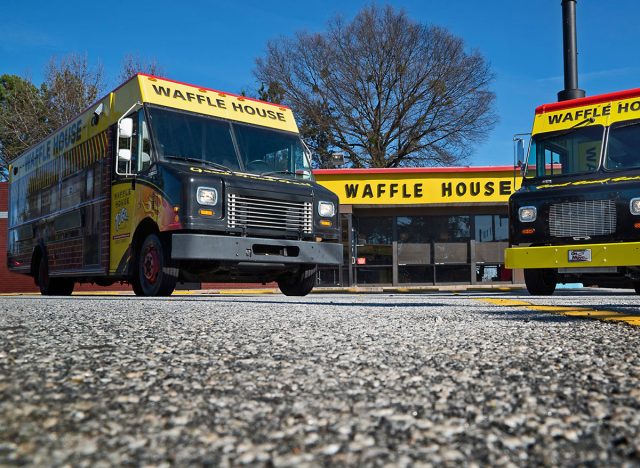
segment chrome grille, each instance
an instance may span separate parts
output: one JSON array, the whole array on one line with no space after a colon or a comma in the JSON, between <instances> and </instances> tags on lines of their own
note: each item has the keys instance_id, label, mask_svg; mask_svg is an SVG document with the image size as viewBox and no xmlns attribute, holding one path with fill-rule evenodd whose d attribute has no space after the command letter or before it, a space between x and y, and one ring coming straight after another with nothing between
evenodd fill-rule
<instances>
[{"instance_id":1,"label":"chrome grille","mask_svg":"<svg viewBox=\"0 0 640 468\"><path fill-rule=\"evenodd\" d=\"M615 232L616 224L616 212L614 200L586 200L588 201L569 202L552 205L550 208L549 220L550 224L550 234L555 237L582 237L611 234Z\"/></svg>"},{"instance_id":2,"label":"chrome grille","mask_svg":"<svg viewBox=\"0 0 640 468\"><path fill-rule=\"evenodd\" d=\"M253 228L313 233L313 210L311 202L298 202L252 197L229 193L227 197L228 205L228 226L232 228Z\"/></svg>"}]
</instances>

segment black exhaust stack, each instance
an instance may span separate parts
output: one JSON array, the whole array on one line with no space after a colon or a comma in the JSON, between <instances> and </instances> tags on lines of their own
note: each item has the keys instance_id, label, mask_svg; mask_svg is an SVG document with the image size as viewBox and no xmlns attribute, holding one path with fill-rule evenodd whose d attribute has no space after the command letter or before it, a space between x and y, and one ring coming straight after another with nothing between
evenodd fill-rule
<instances>
[{"instance_id":1,"label":"black exhaust stack","mask_svg":"<svg viewBox=\"0 0 640 468\"><path fill-rule=\"evenodd\" d=\"M585 91L578 88L577 46L576 17L576 6L577 0L562 0L563 36L564 77L564 89L558 93L558 101L562 101L585 97Z\"/></svg>"}]
</instances>

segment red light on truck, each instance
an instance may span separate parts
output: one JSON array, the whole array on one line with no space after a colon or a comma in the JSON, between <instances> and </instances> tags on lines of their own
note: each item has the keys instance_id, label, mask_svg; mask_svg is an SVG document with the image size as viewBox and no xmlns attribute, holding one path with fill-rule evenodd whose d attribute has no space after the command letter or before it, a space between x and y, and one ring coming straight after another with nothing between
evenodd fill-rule
<instances>
[{"instance_id":1,"label":"red light on truck","mask_svg":"<svg viewBox=\"0 0 640 468\"><path fill-rule=\"evenodd\" d=\"M535 233L535 229L533 228L526 228L521 231L522 234L527 235L533 234Z\"/></svg>"}]
</instances>

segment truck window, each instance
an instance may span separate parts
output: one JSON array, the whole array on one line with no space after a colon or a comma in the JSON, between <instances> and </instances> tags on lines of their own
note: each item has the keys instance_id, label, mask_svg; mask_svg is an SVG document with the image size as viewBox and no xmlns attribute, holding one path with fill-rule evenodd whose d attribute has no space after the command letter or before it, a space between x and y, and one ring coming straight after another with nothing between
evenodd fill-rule
<instances>
[{"instance_id":1,"label":"truck window","mask_svg":"<svg viewBox=\"0 0 640 468\"><path fill-rule=\"evenodd\" d=\"M287 177L311 178L311 167L305 149L297 135L240 124L233 124L240 152L240 156L246 170L251 172L262 173L272 172Z\"/></svg>"},{"instance_id":2,"label":"truck window","mask_svg":"<svg viewBox=\"0 0 640 468\"><path fill-rule=\"evenodd\" d=\"M138 156L137 156L139 145L138 137L139 133L139 120L136 113L131 113L126 116L126 118L133 118L133 136L130 138L126 138L120 137L118 143L118 149L129 149L131 152L131 156L129 160L117 157L117 173L121 175L128 175L136 171L137 167Z\"/></svg>"},{"instance_id":3,"label":"truck window","mask_svg":"<svg viewBox=\"0 0 640 468\"><path fill-rule=\"evenodd\" d=\"M604 131L602 126L586 127L533 135L525 177L529 178L579 174L594 172L598 169Z\"/></svg>"},{"instance_id":4,"label":"truck window","mask_svg":"<svg viewBox=\"0 0 640 468\"><path fill-rule=\"evenodd\" d=\"M160 158L171 157L193 158L224 165L230 169L240 169L239 164L232 138L230 123L213 118L156 108L150 108L149 113L151 129L155 139L155 147Z\"/></svg>"},{"instance_id":5,"label":"truck window","mask_svg":"<svg viewBox=\"0 0 640 468\"><path fill-rule=\"evenodd\" d=\"M118 159L118 165L119 173L123 174L138 173L147 170L151 164L151 143L150 134L145 115L144 110L140 109L135 113L129 114L127 117L133 118L133 137L130 139L120 138L119 144L119 148L131 149L131 160L129 161Z\"/></svg>"},{"instance_id":6,"label":"truck window","mask_svg":"<svg viewBox=\"0 0 640 468\"><path fill-rule=\"evenodd\" d=\"M640 167L640 121L632 121L630 122L619 122L611 126L609 133L606 156L604 165L606 169L617 170L636 168Z\"/></svg>"},{"instance_id":7,"label":"truck window","mask_svg":"<svg viewBox=\"0 0 640 468\"><path fill-rule=\"evenodd\" d=\"M137 156L137 171L139 172L147 170L151 164L151 139L149 129L146 120L144 111L140 110L138 113L138 126L139 130L138 135L138 146L140 150L139 154Z\"/></svg>"}]
</instances>

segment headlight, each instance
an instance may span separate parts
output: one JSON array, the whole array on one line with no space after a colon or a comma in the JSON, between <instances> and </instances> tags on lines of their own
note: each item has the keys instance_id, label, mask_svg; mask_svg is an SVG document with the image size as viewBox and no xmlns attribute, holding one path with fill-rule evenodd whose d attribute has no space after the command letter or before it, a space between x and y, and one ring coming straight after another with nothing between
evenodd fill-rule
<instances>
[{"instance_id":1,"label":"headlight","mask_svg":"<svg viewBox=\"0 0 640 468\"><path fill-rule=\"evenodd\" d=\"M205 187L198 187L197 192L197 200L199 204L204 205L208 205L212 206L217 204L218 194L217 190L215 188Z\"/></svg>"},{"instance_id":2,"label":"headlight","mask_svg":"<svg viewBox=\"0 0 640 468\"><path fill-rule=\"evenodd\" d=\"M634 215L640 215L640 198L634 198L630 200L630 212Z\"/></svg>"},{"instance_id":3,"label":"headlight","mask_svg":"<svg viewBox=\"0 0 640 468\"><path fill-rule=\"evenodd\" d=\"M335 214L335 207L333 203L332 202L324 201L319 201L318 204L318 212L319 216L324 217L333 217Z\"/></svg>"},{"instance_id":4,"label":"headlight","mask_svg":"<svg viewBox=\"0 0 640 468\"><path fill-rule=\"evenodd\" d=\"M529 206L519 208L518 214L520 222L532 222L536 220L537 216L537 211L536 207Z\"/></svg>"}]
</instances>

